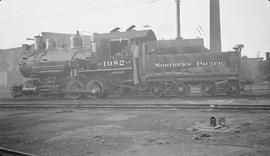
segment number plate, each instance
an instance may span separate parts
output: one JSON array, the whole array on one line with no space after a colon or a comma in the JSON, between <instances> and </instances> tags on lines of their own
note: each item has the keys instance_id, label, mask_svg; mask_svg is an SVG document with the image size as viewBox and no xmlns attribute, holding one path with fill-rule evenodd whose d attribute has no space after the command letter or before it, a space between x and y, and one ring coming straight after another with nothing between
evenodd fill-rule
<instances>
[{"instance_id":1,"label":"number plate","mask_svg":"<svg viewBox=\"0 0 270 156\"><path fill-rule=\"evenodd\" d=\"M104 69L119 68L124 68L131 67L132 65L132 61L128 59L124 58L119 58L121 59L110 59L102 60L102 61L98 63L98 68L100 69Z\"/></svg>"}]
</instances>

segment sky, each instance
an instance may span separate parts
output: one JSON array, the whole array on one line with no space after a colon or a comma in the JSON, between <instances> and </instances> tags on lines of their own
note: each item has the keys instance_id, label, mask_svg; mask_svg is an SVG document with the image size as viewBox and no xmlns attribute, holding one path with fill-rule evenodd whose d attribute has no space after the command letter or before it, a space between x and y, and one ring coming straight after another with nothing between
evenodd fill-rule
<instances>
[{"instance_id":1,"label":"sky","mask_svg":"<svg viewBox=\"0 0 270 156\"><path fill-rule=\"evenodd\" d=\"M77 29L84 34L99 33L106 33L119 26L123 32L131 25L136 25L136 30L144 29L144 25L151 25L150 29L154 31L158 39L174 39L176 36L176 7L175 0L80 0L2 0L0 2L0 49L4 49L18 47L25 43L31 44L33 41L27 41L26 38L31 38L44 32L75 33ZM244 44L243 55L250 57L265 56L265 52L270 52L270 1L266 0L220 0L220 1L222 51L230 51L237 44ZM209 48L209 0L181 0L181 33L183 38L203 38L205 47Z\"/></svg>"}]
</instances>

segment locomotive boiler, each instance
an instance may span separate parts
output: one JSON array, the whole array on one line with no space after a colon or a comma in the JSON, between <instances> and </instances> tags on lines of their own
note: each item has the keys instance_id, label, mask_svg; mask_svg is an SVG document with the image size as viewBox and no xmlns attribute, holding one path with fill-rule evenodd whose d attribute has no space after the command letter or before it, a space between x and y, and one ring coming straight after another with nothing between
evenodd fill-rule
<instances>
[{"instance_id":1,"label":"locomotive boiler","mask_svg":"<svg viewBox=\"0 0 270 156\"><path fill-rule=\"evenodd\" d=\"M24 50L21 54L19 58L19 68L21 73L25 78L24 84L14 85L11 89L11 93L13 97L16 97L26 95L51 95L64 96L62 91L66 86L70 76L72 76L72 74L76 74L76 68L78 68L78 60L86 60L90 58L91 54L90 48L83 47L83 43L82 38L77 31L77 34L71 36L71 47L69 48L64 47L60 48L56 47L56 40L53 38L48 38L45 42L41 36L35 36L35 45L23 45Z\"/></svg>"}]
</instances>

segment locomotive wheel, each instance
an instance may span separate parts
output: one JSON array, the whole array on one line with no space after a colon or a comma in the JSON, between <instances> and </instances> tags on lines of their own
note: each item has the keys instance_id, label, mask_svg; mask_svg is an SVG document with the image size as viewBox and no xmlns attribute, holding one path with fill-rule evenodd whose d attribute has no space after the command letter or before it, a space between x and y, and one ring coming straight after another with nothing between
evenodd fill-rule
<instances>
[{"instance_id":1,"label":"locomotive wheel","mask_svg":"<svg viewBox=\"0 0 270 156\"><path fill-rule=\"evenodd\" d=\"M66 89L69 91L75 90L74 91L82 90L83 88L83 87L82 83L76 80L70 80L72 81L68 82ZM68 93L67 96L68 97L73 99L77 99L82 97L82 94L80 93L76 93L70 92L72 93Z\"/></svg>"},{"instance_id":2,"label":"locomotive wheel","mask_svg":"<svg viewBox=\"0 0 270 156\"><path fill-rule=\"evenodd\" d=\"M183 95L186 96L188 96L190 93L191 89L190 85L184 85L183 91Z\"/></svg>"},{"instance_id":3,"label":"locomotive wheel","mask_svg":"<svg viewBox=\"0 0 270 156\"><path fill-rule=\"evenodd\" d=\"M160 97L164 95L165 93L165 86L163 84L157 83L153 83L151 87L151 94L155 97Z\"/></svg>"},{"instance_id":4,"label":"locomotive wheel","mask_svg":"<svg viewBox=\"0 0 270 156\"><path fill-rule=\"evenodd\" d=\"M87 86L86 87L89 92L89 96L88 97L95 99L103 96L104 94L104 87L102 83L103 82L101 82L97 80L90 80L87 84Z\"/></svg>"},{"instance_id":5,"label":"locomotive wheel","mask_svg":"<svg viewBox=\"0 0 270 156\"><path fill-rule=\"evenodd\" d=\"M17 93L16 89L12 87L10 90L11 95L13 98L17 97Z\"/></svg>"},{"instance_id":6,"label":"locomotive wheel","mask_svg":"<svg viewBox=\"0 0 270 156\"><path fill-rule=\"evenodd\" d=\"M120 94L121 95L128 95L130 91L130 88L126 87L120 87L120 92L119 90Z\"/></svg>"},{"instance_id":7,"label":"locomotive wheel","mask_svg":"<svg viewBox=\"0 0 270 156\"><path fill-rule=\"evenodd\" d=\"M10 93L11 91L11 95L13 98L17 97L17 90L15 88L11 88Z\"/></svg>"}]
</instances>

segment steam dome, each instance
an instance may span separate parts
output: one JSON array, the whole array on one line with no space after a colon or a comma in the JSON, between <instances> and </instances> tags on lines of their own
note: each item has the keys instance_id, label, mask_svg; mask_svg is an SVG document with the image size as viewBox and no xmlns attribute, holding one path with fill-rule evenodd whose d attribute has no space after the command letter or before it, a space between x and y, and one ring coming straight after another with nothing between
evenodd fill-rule
<instances>
[{"instance_id":1,"label":"steam dome","mask_svg":"<svg viewBox=\"0 0 270 156\"><path fill-rule=\"evenodd\" d=\"M83 46L83 41L82 37L79 33L79 32L78 30L76 34L71 36L71 48L82 48Z\"/></svg>"},{"instance_id":2,"label":"steam dome","mask_svg":"<svg viewBox=\"0 0 270 156\"><path fill-rule=\"evenodd\" d=\"M48 38L46 42L46 50L55 50L56 48L56 40L53 38Z\"/></svg>"}]
</instances>

